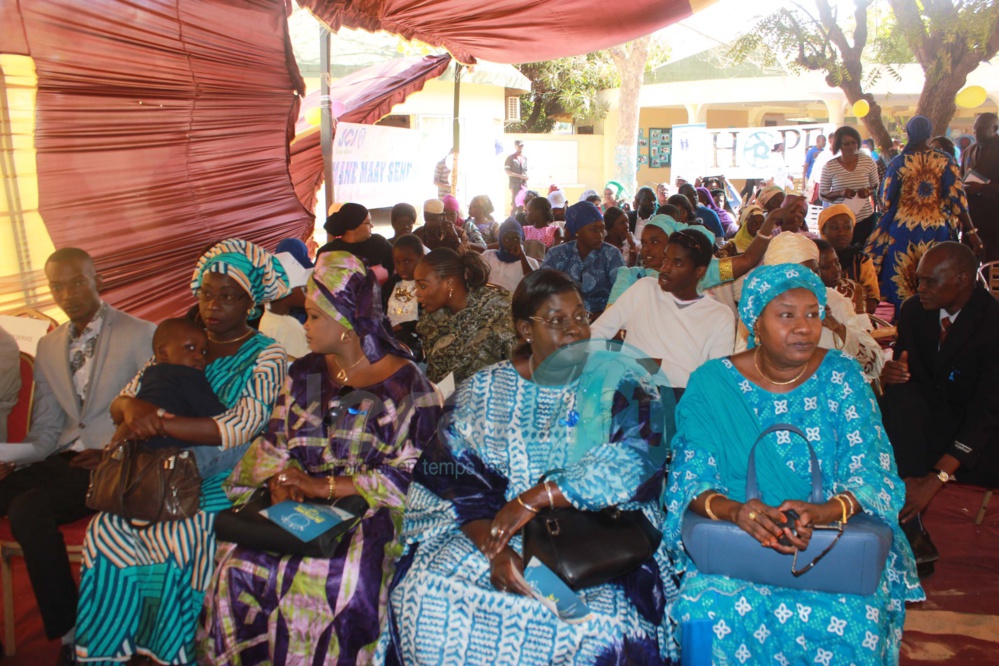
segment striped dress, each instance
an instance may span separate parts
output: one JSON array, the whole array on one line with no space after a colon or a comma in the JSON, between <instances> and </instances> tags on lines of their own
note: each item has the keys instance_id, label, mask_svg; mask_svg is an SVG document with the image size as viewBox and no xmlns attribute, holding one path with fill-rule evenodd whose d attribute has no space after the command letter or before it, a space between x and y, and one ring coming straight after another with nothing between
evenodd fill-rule
<instances>
[{"instance_id":1,"label":"striped dress","mask_svg":"<svg viewBox=\"0 0 999 666\"><path fill-rule=\"evenodd\" d=\"M195 663L194 641L198 617L213 571L216 544L214 530L215 514L231 505L221 486L228 472L202 480L202 511L187 520L162 522L143 528L113 514L99 513L90 524L85 537L76 634L76 659L86 663L113 663L126 661L133 655L143 655L165 664ZM242 345L236 354L214 360L206 369L206 377L228 411L216 417L224 449L246 445L266 425L286 375L286 356L283 348L270 338L257 333ZM123 395L135 395L141 383L141 374L124 390Z\"/></svg>"},{"instance_id":2,"label":"striped dress","mask_svg":"<svg viewBox=\"0 0 999 666\"><path fill-rule=\"evenodd\" d=\"M867 189L877 194L880 183L876 164L870 156L860 153L858 157L858 161L853 171L849 171L844 168L838 159L830 159L823 167L820 183L820 193L824 195L828 193L843 191L849 189L856 190ZM838 198L830 203L843 203L849 206L855 214L857 222L863 221L874 213L870 198L864 199L856 198Z\"/></svg>"}]
</instances>

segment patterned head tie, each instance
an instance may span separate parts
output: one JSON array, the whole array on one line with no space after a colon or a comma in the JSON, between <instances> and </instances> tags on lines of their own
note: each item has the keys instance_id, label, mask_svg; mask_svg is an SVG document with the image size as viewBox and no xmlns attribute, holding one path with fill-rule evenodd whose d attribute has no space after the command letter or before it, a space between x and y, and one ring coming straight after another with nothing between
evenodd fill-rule
<instances>
[{"instance_id":1,"label":"patterned head tie","mask_svg":"<svg viewBox=\"0 0 999 666\"><path fill-rule=\"evenodd\" d=\"M232 278L251 298L255 306L281 298L290 294L289 280L285 270L278 259L272 254L256 244L240 239L225 239L209 249L199 260L194 271L191 284L191 291L196 295L206 273L217 273Z\"/></svg>"},{"instance_id":2,"label":"patterned head tie","mask_svg":"<svg viewBox=\"0 0 999 666\"><path fill-rule=\"evenodd\" d=\"M825 319L826 289L820 278L811 270L798 264L786 263L756 267L749 275L744 284L739 309L740 319L749 331L748 348L752 349L756 346L755 325L766 306L778 296L788 291L799 288L805 288L814 293L818 301L820 318Z\"/></svg>"},{"instance_id":3,"label":"patterned head tie","mask_svg":"<svg viewBox=\"0 0 999 666\"><path fill-rule=\"evenodd\" d=\"M383 313L380 291L374 273L368 270L362 261L352 254L341 251L323 252L316 260L316 265L305 287L306 297L331 318L345 328L356 333L360 339L362 351L369 362L374 363L389 353L411 359L411 355L406 348L397 342L391 333L389 321Z\"/></svg>"}]
</instances>

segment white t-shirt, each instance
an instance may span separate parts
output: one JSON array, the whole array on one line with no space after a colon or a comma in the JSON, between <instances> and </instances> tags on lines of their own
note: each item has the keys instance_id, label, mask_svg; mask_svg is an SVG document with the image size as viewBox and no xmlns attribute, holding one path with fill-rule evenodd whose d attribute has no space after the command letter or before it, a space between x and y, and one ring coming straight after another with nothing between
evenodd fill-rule
<instances>
[{"instance_id":1,"label":"white t-shirt","mask_svg":"<svg viewBox=\"0 0 999 666\"><path fill-rule=\"evenodd\" d=\"M515 290L524 276L522 265L520 261L509 263L504 262L499 259L497 250L487 250L480 255L490 269L488 282L507 290L512 294ZM539 268L541 262L531 257L527 257L528 264L535 270Z\"/></svg>"},{"instance_id":2,"label":"white t-shirt","mask_svg":"<svg viewBox=\"0 0 999 666\"><path fill-rule=\"evenodd\" d=\"M663 370L673 388L685 388L692 372L709 360L732 355L735 338L735 317L729 308L709 297L702 297L694 301L681 301L661 289L655 276L641 279L624 292L591 326L591 338L612 338L620 329L627 332L625 341L641 350L653 358L661 359Z\"/></svg>"},{"instance_id":3,"label":"white t-shirt","mask_svg":"<svg viewBox=\"0 0 999 666\"><path fill-rule=\"evenodd\" d=\"M306 339L306 335L304 327L298 320L291 316L275 314L266 308L259 323L259 332L272 338L282 345L286 351L289 361L303 357L311 352Z\"/></svg>"}]
</instances>

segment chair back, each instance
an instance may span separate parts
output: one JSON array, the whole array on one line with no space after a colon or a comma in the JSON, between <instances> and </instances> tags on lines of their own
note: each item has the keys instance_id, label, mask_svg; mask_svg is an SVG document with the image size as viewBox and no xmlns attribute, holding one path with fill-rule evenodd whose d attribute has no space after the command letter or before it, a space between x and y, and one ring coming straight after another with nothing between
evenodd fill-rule
<instances>
[{"instance_id":1,"label":"chair back","mask_svg":"<svg viewBox=\"0 0 999 666\"><path fill-rule=\"evenodd\" d=\"M8 313L13 316L24 317L48 322L49 326L46 332L49 333L56 329L59 324L57 320L52 317L41 312L33 308L23 307Z\"/></svg>"},{"instance_id":2,"label":"chair back","mask_svg":"<svg viewBox=\"0 0 999 666\"><path fill-rule=\"evenodd\" d=\"M546 253L546 247L541 241L533 239L523 241L524 252L527 256L538 260L539 262L544 260Z\"/></svg>"},{"instance_id":3,"label":"chair back","mask_svg":"<svg viewBox=\"0 0 999 666\"><path fill-rule=\"evenodd\" d=\"M7 438L10 443L19 443L23 441L29 429L33 404L34 386L33 368L35 359L30 355L21 351L20 356L20 367L21 385L17 401L7 419Z\"/></svg>"},{"instance_id":4,"label":"chair back","mask_svg":"<svg viewBox=\"0 0 999 666\"><path fill-rule=\"evenodd\" d=\"M981 266L978 271L978 278L983 284L995 297L999 298L999 260L986 263Z\"/></svg>"},{"instance_id":5,"label":"chair back","mask_svg":"<svg viewBox=\"0 0 999 666\"><path fill-rule=\"evenodd\" d=\"M808 210L805 217L805 221L810 232L817 234L819 233L818 224L818 219L823 207L814 205L808 205Z\"/></svg>"}]
</instances>

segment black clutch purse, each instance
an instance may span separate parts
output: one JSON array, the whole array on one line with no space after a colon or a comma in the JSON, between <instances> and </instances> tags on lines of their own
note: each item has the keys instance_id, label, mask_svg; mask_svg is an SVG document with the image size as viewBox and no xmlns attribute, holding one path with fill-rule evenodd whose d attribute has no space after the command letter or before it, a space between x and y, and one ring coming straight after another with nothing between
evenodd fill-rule
<instances>
[{"instance_id":1,"label":"black clutch purse","mask_svg":"<svg viewBox=\"0 0 999 666\"><path fill-rule=\"evenodd\" d=\"M600 585L631 572L653 556L661 541L662 535L641 510L622 511L616 507L609 507L600 511L590 512L572 508L558 509L543 509L523 527L523 559L525 564L535 557L553 571L574 591Z\"/></svg>"},{"instance_id":2,"label":"black clutch purse","mask_svg":"<svg viewBox=\"0 0 999 666\"><path fill-rule=\"evenodd\" d=\"M350 520L346 520L308 542L303 541L262 515L260 511L271 506L270 492L263 486L253 494L247 503L224 510L217 515L215 521L216 536L219 540L230 542L249 549L277 554L321 558L331 558L343 537L356 528L369 507L367 501L357 494L337 499L331 505L355 516Z\"/></svg>"}]
</instances>

